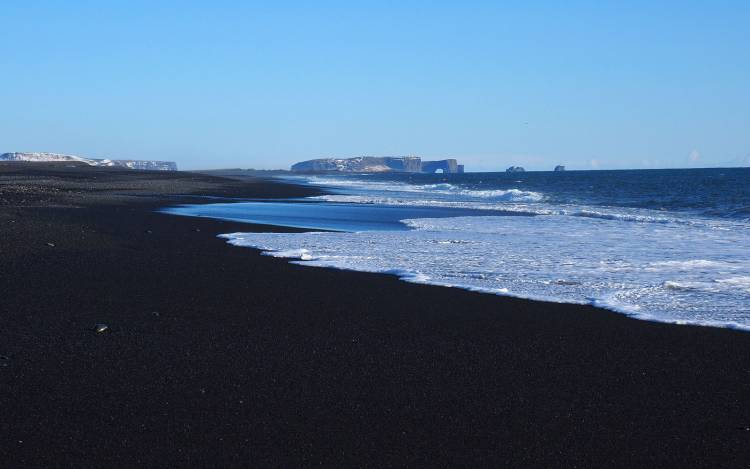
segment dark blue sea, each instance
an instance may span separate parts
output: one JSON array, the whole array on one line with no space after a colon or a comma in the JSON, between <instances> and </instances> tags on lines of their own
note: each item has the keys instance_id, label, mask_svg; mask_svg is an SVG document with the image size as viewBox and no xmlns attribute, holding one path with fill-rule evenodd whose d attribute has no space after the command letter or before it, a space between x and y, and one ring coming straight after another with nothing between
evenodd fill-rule
<instances>
[{"instance_id":1,"label":"dark blue sea","mask_svg":"<svg viewBox=\"0 0 750 469\"><path fill-rule=\"evenodd\" d=\"M305 265L397 274L405 280L548 301L594 304L644 319L750 329L750 168L712 169L439 174L340 174L291 177L295 182L325 187L331 194L295 202L251 202L183 207L172 211L176 213L325 230L306 233L233 233L225 236L232 244L259 248L274 256L291 258Z\"/></svg>"}]
</instances>

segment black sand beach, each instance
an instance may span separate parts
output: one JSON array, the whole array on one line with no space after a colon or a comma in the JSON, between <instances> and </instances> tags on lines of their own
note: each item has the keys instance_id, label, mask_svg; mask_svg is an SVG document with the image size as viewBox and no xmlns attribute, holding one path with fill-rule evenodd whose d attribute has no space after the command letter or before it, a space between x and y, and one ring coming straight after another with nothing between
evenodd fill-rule
<instances>
[{"instance_id":1,"label":"black sand beach","mask_svg":"<svg viewBox=\"0 0 750 469\"><path fill-rule=\"evenodd\" d=\"M171 204L201 201L186 194L246 197L296 197L313 194L313 189L248 178L242 182L205 175L98 169L80 165L0 163L0 463L4 467L368 466L709 467L747 467L750 454L750 332L645 322L591 307L534 302L402 282L390 276L301 267L224 243L216 234L277 228L165 215L153 210ZM98 323L108 324L111 331L99 334L91 330Z\"/></svg>"}]
</instances>

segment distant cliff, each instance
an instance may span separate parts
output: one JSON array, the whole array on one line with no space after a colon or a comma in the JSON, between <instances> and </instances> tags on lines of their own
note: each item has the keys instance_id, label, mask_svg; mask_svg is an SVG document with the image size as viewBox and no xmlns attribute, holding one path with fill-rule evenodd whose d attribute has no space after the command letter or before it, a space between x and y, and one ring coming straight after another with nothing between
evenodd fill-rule
<instances>
[{"instance_id":1,"label":"distant cliff","mask_svg":"<svg viewBox=\"0 0 750 469\"><path fill-rule=\"evenodd\" d=\"M82 162L87 164L96 165L95 160L76 156L56 153L34 152L13 152L9 153L0 154L0 161L18 161L41 162L60 162L64 161L73 162Z\"/></svg>"},{"instance_id":2,"label":"distant cliff","mask_svg":"<svg viewBox=\"0 0 750 469\"><path fill-rule=\"evenodd\" d=\"M422 172L431 173L439 171L446 173L462 173L464 169L463 165L459 165L455 159L450 159L434 161L422 161L420 157L407 156L385 157L373 157L366 156L345 159L331 158L314 159L293 164L291 170L295 172L359 172L363 173L382 172L407 172L418 173Z\"/></svg>"},{"instance_id":3,"label":"distant cliff","mask_svg":"<svg viewBox=\"0 0 750 469\"><path fill-rule=\"evenodd\" d=\"M12 152L8 153L0 154L0 161L16 161L39 162L81 162L92 166L115 167L121 167L130 169L151 170L162 170L177 171L177 163L166 161L134 160L123 160L95 159L63 154L42 152Z\"/></svg>"},{"instance_id":4,"label":"distant cliff","mask_svg":"<svg viewBox=\"0 0 750 469\"><path fill-rule=\"evenodd\" d=\"M171 171L177 171L178 169L175 162L163 161L141 160L108 160L112 163L112 166L118 166L131 169L146 170Z\"/></svg>"}]
</instances>

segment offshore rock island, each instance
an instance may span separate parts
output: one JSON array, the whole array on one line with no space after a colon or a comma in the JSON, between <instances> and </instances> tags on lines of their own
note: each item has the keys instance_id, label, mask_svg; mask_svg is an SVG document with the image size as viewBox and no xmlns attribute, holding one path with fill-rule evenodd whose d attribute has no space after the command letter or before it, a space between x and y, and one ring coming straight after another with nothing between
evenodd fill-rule
<instances>
[{"instance_id":1,"label":"offshore rock island","mask_svg":"<svg viewBox=\"0 0 750 469\"><path fill-rule=\"evenodd\" d=\"M350 172L363 173L386 172L429 173L434 173L440 171L444 173L464 173L464 165L458 164L457 159L450 159L431 161L422 161L421 157L409 156L397 156L385 157L364 156L344 159L334 158L325 158L309 160L297 163L291 166L291 171L296 172Z\"/></svg>"}]
</instances>

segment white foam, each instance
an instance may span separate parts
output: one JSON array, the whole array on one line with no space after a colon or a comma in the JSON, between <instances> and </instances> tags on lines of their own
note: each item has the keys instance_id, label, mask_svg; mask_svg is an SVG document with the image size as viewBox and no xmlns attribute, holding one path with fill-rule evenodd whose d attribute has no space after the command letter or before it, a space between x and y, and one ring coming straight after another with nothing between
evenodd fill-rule
<instances>
[{"instance_id":1,"label":"white foam","mask_svg":"<svg viewBox=\"0 0 750 469\"><path fill-rule=\"evenodd\" d=\"M435 185L417 186L412 186L410 190L416 192L421 192L467 196L471 198L490 199L501 201L528 202L538 202L544 199L543 194L531 191L526 191L514 188L503 190L498 189L490 190L485 190L467 189L449 184L433 184Z\"/></svg>"},{"instance_id":2,"label":"white foam","mask_svg":"<svg viewBox=\"0 0 750 469\"><path fill-rule=\"evenodd\" d=\"M544 195L540 193L513 188L502 190L498 189L488 190L471 189L448 183L426 184L422 185L402 183L391 181L376 181L364 179L357 179L329 178L317 176L313 176L305 179L309 184L322 185L341 188L355 188L361 191L374 192L382 197L383 193L391 195L401 193L422 195L427 194L446 195L463 197L471 199L489 199L497 201L538 202L544 199ZM336 200L325 196L320 196L324 200Z\"/></svg>"},{"instance_id":3,"label":"white foam","mask_svg":"<svg viewBox=\"0 0 750 469\"><path fill-rule=\"evenodd\" d=\"M746 292L750 293L750 276L742 276L738 277L734 277L721 279L717 279L716 282L720 284L744 290Z\"/></svg>"},{"instance_id":4,"label":"white foam","mask_svg":"<svg viewBox=\"0 0 750 469\"><path fill-rule=\"evenodd\" d=\"M306 181L339 189L339 193L315 197L321 201L355 204L476 209L526 215L531 217L485 216L403 220L412 231L355 233L241 234L228 235L233 244L258 248L271 255L289 258L302 265L394 274L405 280L539 300L597 305L643 319L688 324L697 324L750 329L750 227L745 220L709 218L690 214L638 208L594 206L553 203L542 193L516 188L485 190L445 182L421 185L359 177L355 178L315 177Z\"/></svg>"},{"instance_id":5,"label":"white foam","mask_svg":"<svg viewBox=\"0 0 750 469\"><path fill-rule=\"evenodd\" d=\"M681 221L677 218L633 213L613 212L612 211L608 212L593 210L579 210L570 214L574 216L611 220L626 221L644 223L674 223Z\"/></svg>"},{"instance_id":6,"label":"white foam","mask_svg":"<svg viewBox=\"0 0 750 469\"><path fill-rule=\"evenodd\" d=\"M689 260L675 260L651 262L646 269L651 270L666 270L681 271L697 269L735 269L740 268L743 266L734 262L709 260L707 259L693 259Z\"/></svg>"},{"instance_id":7,"label":"white foam","mask_svg":"<svg viewBox=\"0 0 750 469\"><path fill-rule=\"evenodd\" d=\"M259 248L276 256L290 258L303 265L395 274L411 282L466 288L472 290L539 300L594 304L645 319L690 324L704 324L743 328L750 327L750 231L719 232L703 227L638 223L626 225L583 217L553 215L545 217L509 217L487 216L404 220L413 230L394 232L333 233L237 233L225 236L232 244Z\"/></svg>"},{"instance_id":8,"label":"white foam","mask_svg":"<svg viewBox=\"0 0 750 469\"><path fill-rule=\"evenodd\" d=\"M527 215L560 215L609 221L638 223L671 224L705 227L715 230L724 231L749 228L747 222L742 220L725 220L697 216L693 214L667 213L662 211L639 208L593 206L551 203L543 193L514 188L499 190L478 190L447 183L421 185L362 179L344 179L313 176L303 179L307 182L319 185L325 185L344 192L311 197L311 199L337 203L367 204L403 206L456 208L506 212Z\"/></svg>"}]
</instances>

